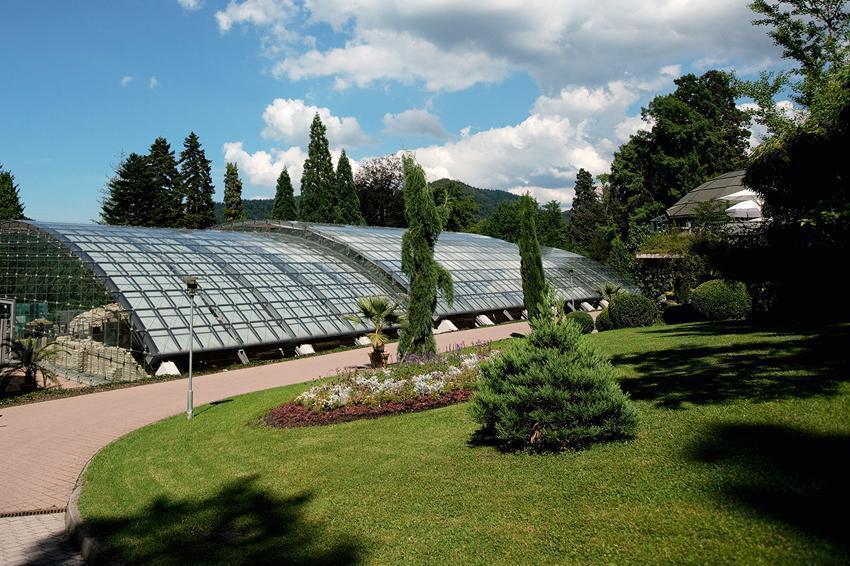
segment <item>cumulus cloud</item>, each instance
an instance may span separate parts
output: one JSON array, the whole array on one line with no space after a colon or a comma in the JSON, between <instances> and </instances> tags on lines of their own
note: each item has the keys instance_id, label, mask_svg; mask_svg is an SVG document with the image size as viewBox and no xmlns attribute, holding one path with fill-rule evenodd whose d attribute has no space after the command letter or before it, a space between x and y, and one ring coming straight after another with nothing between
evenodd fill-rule
<instances>
[{"instance_id":1,"label":"cumulus cloud","mask_svg":"<svg viewBox=\"0 0 850 566\"><path fill-rule=\"evenodd\" d=\"M179 5L186 10L191 11L195 11L199 10L202 6L201 0L178 0Z\"/></svg>"},{"instance_id":2,"label":"cumulus cloud","mask_svg":"<svg viewBox=\"0 0 850 566\"><path fill-rule=\"evenodd\" d=\"M367 143L371 140L361 128L356 117L335 117L328 108L309 105L299 99L288 99L276 98L266 108L263 114L263 119L266 125L261 134L264 138L284 141L293 144L302 144L306 146L309 136L310 128L314 115L318 113L327 130L328 143L333 147L351 147Z\"/></svg>"},{"instance_id":3,"label":"cumulus cloud","mask_svg":"<svg viewBox=\"0 0 850 566\"><path fill-rule=\"evenodd\" d=\"M243 142L228 142L223 145L224 161L236 163L240 171L247 179L249 184L256 186L269 187L275 186L278 177L284 168L288 169L294 186L300 188L300 180L303 170L303 164L307 156L305 152L298 146L293 146L286 150L273 149L269 151L260 150L253 153L246 152Z\"/></svg>"},{"instance_id":4,"label":"cumulus cloud","mask_svg":"<svg viewBox=\"0 0 850 566\"><path fill-rule=\"evenodd\" d=\"M520 196L529 194L542 204L554 201L558 202L562 209L567 209L571 208L575 192L573 188L565 189L558 189L530 186L509 188L507 192Z\"/></svg>"},{"instance_id":5,"label":"cumulus cloud","mask_svg":"<svg viewBox=\"0 0 850 566\"><path fill-rule=\"evenodd\" d=\"M158 87L159 83L159 82L156 76L151 76L148 81L148 88L150 89L154 89Z\"/></svg>"},{"instance_id":6,"label":"cumulus cloud","mask_svg":"<svg viewBox=\"0 0 850 566\"><path fill-rule=\"evenodd\" d=\"M385 126L384 133L391 135L418 135L429 136L437 138L442 138L449 137L439 117L436 115L423 109L409 109L397 114L385 114L383 120Z\"/></svg>"},{"instance_id":7,"label":"cumulus cloud","mask_svg":"<svg viewBox=\"0 0 850 566\"><path fill-rule=\"evenodd\" d=\"M220 32L228 32L234 25L245 24L252 24L256 26L269 26L280 25L287 20L290 13L297 9L291 0L246 0L242 1L230 0L225 9L216 12L215 16Z\"/></svg>"},{"instance_id":8,"label":"cumulus cloud","mask_svg":"<svg viewBox=\"0 0 850 566\"><path fill-rule=\"evenodd\" d=\"M126 75L121 78L119 82L120 86L125 87L127 86L133 81L134 77L129 75Z\"/></svg>"}]
</instances>

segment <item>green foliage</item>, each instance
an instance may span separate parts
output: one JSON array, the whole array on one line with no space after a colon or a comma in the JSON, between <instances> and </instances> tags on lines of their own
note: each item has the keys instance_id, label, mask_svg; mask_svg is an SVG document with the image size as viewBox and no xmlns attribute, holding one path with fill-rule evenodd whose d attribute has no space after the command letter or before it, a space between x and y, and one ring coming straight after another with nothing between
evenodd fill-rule
<instances>
[{"instance_id":1,"label":"green foliage","mask_svg":"<svg viewBox=\"0 0 850 566\"><path fill-rule=\"evenodd\" d=\"M537 224L537 232L540 245L563 249L571 248L568 233L568 227L559 203L553 200L547 203L538 211Z\"/></svg>"},{"instance_id":2,"label":"green foliage","mask_svg":"<svg viewBox=\"0 0 850 566\"><path fill-rule=\"evenodd\" d=\"M21 220L25 218L23 213L24 208L20 201L19 187L15 182L11 171L5 170L0 163L0 220Z\"/></svg>"},{"instance_id":3,"label":"green foliage","mask_svg":"<svg viewBox=\"0 0 850 566\"><path fill-rule=\"evenodd\" d=\"M658 310L656 304L644 295L638 294L624 293L611 298L608 310L612 327L616 329L623 328L650 326L656 323L658 319Z\"/></svg>"},{"instance_id":4,"label":"green foliage","mask_svg":"<svg viewBox=\"0 0 850 566\"><path fill-rule=\"evenodd\" d=\"M605 211L597 194L591 174L584 169L579 169L576 180L575 191L568 228L569 238L576 245L576 250L598 261L604 260L608 254L608 243L604 228L606 223Z\"/></svg>"},{"instance_id":5,"label":"green foliage","mask_svg":"<svg viewBox=\"0 0 850 566\"><path fill-rule=\"evenodd\" d=\"M336 174L334 170L328 142L326 135L326 129L317 112L313 119L310 130L310 140L308 148L308 157L304 164L301 185L300 220L308 222L333 223L336 219Z\"/></svg>"},{"instance_id":6,"label":"green foliage","mask_svg":"<svg viewBox=\"0 0 850 566\"><path fill-rule=\"evenodd\" d=\"M557 450L586 447L597 442L631 437L636 433L638 421L637 413L617 384L614 370L607 358L586 341L578 324L560 323L548 317L532 319L532 332L527 338L509 344L500 355L482 364L478 390L470 406L473 417L482 427L484 433L509 448L531 448L537 450Z\"/></svg>"},{"instance_id":7,"label":"green foliage","mask_svg":"<svg viewBox=\"0 0 850 566\"><path fill-rule=\"evenodd\" d=\"M594 290L598 292L603 300L610 301L613 297L626 292L626 290L619 284L611 282L606 282L601 285L594 289Z\"/></svg>"},{"instance_id":8,"label":"green foliage","mask_svg":"<svg viewBox=\"0 0 850 566\"><path fill-rule=\"evenodd\" d=\"M156 219L156 209L150 205L150 196L156 193L154 177L147 157L132 152L121 163L117 169L115 175L108 181L105 198L102 202L101 221L106 224L132 226L154 226Z\"/></svg>"},{"instance_id":9,"label":"green foliage","mask_svg":"<svg viewBox=\"0 0 850 566\"><path fill-rule=\"evenodd\" d=\"M389 339L384 332L385 328L397 325L404 321L404 315L400 303L385 296L359 297L357 303L357 312L351 315L345 315L343 319L360 325L373 327L373 331L367 335L375 349L382 347Z\"/></svg>"},{"instance_id":10,"label":"green foliage","mask_svg":"<svg viewBox=\"0 0 850 566\"><path fill-rule=\"evenodd\" d=\"M207 158L196 134L192 131L184 141L184 148L180 155L179 163L181 184L184 192L185 214L183 223L186 228L203 229L214 225L215 221L214 204L213 200L214 190L211 173L210 162Z\"/></svg>"},{"instance_id":11,"label":"green foliage","mask_svg":"<svg viewBox=\"0 0 850 566\"><path fill-rule=\"evenodd\" d=\"M34 338L23 338L4 342L3 346L7 348L11 356L17 363L1 369L0 376L0 394L4 393L12 378L22 371L24 379L23 384L26 389L36 389L38 385L37 377L40 373L42 379L42 386L46 388L48 381L59 384L57 377L50 369L50 360L57 356L61 351L56 344L48 344L39 348Z\"/></svg>"},{"instance_id":12,"label":"green foliage","mask_svg":"<svg viewBox=\"0 0 850 566\"><path fill-rule=\"evenodd\" d=\"M665 324L676 324L700 321L700 316L691 304L673 304L665 306L662 313L662 318Z\"/></svg>"},{"instance_id":13,"label":"green foliage","mask_svg":"<svg viewBox=\"0 0 850 566\"><path fill-rule=\"evenodd\" d=\"M376 226L406 227L405 211L404 182L405 180L401 158L393 154L363 161L358 169L355 179L362 214L367 225Z\"/></svg>"},{"instance_id":14,"label":"green foliage","mask_svg":"<svg viewBox=\"0 0 850 566\"><path fill-rule=\"evenodd\" d=\"M625 237L634 225L647 223L685 194L712 177L739 168L744 164L749 134L746 128L748 115L736 107L736 94L732 77L720 71L709 71L698 78L690 73L675 80L677 90L671 94L654 98L642 113L644 118L653 124L650 130L637 132L615 155L609 179L609 214L619 233Z\"/></svg>"},{"instance_id":15,"label":"green foliage","mask_svg":"<svg viewBox=\"0 0 850 566\"><path fill-rule=\"evenodd\" d=\"M520 236L521 214L521 205L519 200L515 201L508 201L499 203L492 215L481 222L478 227L478 232L484 235L515 243L519 242Z\"/></svg>"},{"instance_id":16,"label":"green foliage","mask_svg":"<svg viewBox=\"0 0 850 566\"><path fill-rule=\"evenodd\" d=\"M591 334L594 328L594 321L592 316L586 312L582 311L574 311L566 314L565 319L572 321L579 326L583 334Z\"/></svg>"},{"instance_id":17,"label":"green foliage","mask_svg":"<svg viewBox=\"0 0 850 566\"><path fill-rule=\"evenodd\" d=\"M604 308L597 316L595 322L595 326L598 332L602 332L613 329L613 324L610 317L610 313L609 308Z\"/></svg>"},{"instance_id":18,"label":"green foliage","mask_svg":"<svg viewBox=\"0 0 850 566\"><path fill-rule=\"evenodd\" d=\"M476 204L476 212L475 217L476 221L480 221L490 216L495 210L498 205L503 202L514 202L518 200L519 196L502 190L486 189L471 186L461 181L443 178L430 184L436 189L442 184L451 184L460 189L460 194L470 197Z\"/></svg>"},{"instance_id":19,"label":"green foliage","mask_svg":"<svg viewBox=\"0 0 850 566\"><path fill-rule=\"evenodd\" d=\"M399 355L413 354L421 356L435 353L436 349L433 333L432 319L437 303L437 290L441 290L450 305L453 300L453 288L451 274L434 260L434 248L450 211L445 207L436 205L432 191L428 186L422 169L409 154L403 158L405 215L408 227L402 238L402 270L410 280L409 309L406 324L398 345Z\"/></svg>"},{"instance_id":20,"label":"green foliage","mask_svg":"<svg viewBox=\"0 0 850 566\"><path fill-rule=\"evenodd\" d=\"M446 202L450 209L450 213L446 223L445 229L449 231L467 231L477 222L479 213L479 206L470 190L480 191L460 182L448 179L441 179L430 184L431 188L434 193L436 202Z\"/></svg>"},{"instance_id":21,"label":"green foliage","mask_svg":"<svg viewBox=\"0 0 850 566\"><path fill-rule=\"evenodd\" d=\"M546 291L546 284L536 226L537 203L531 196L525 195L519 200L520 216L520 230L519 249L521 261L521 270L524 304L528 312L529 319L535 318L538 314L539 307Z\"/></svg>"},{"instance_id":22,"label":"green foliage","mask_svg":"<svg viewBox=\"0 0 850 566\"><path fill-rule=\"evenodd\" d=\"M276 220L293 221L298 219L298 213L295 200L293 188L288 170L285 167L281 172L277 180L275 197L273 206L271 211L270 218Z\"/></svg>"},{"instance_id":23,"label":"green foliage","mask_svg":"<svg viewBox=\"0 0 850 566\"><path fill-rule=\"evenodd\" d=\"M239 177L237 164L233 163L227 163L224 181L224 202L225 208L224 212L225 218L225 222L236 222L245 220L246 216L243 206L242 195L242 183Z\"/></svg>"},{"instance_id":24,"label":"green foliage","mask_svg":"<svg viewBox=\"0 0 850 566\"><path fill-rule=\"evenodd\" d=\"M360 210L360 203L355 182L349 160L344 150L343 150L339 159L336 172L336 196L334 210L335 211L334 222L341 224L352 225L364 225L365 221Z\"/></svg>"},{"instance_id":25,"label":"green foliage","mask_svg":"<svg viewBox=\"0 0 850 566\"><path fill-rule=\"evenodd\" d=\"M150 205L154 208L152 225L164 227L182 227L184 223L184 192L174 153L165 137L158 137L151 145L147 156L148 164L151 169L153 178L153 190Z\"/></svg>"},{"instance_id":26,"label":"green foliage","mask_svg":"<svg viewBox=\"0 0 850 566\"><path fill-rule=\"evenodd\" d=\"M642 253L681 255L691 253L696 237L692 232L678 231L666 232L655 232L646 237L641 243L639 250Z\"/></svg>"},{"instance_id":27,"label":"green foliage","mask_svg":"<svg viewBox=\"0 0 850 566\"><path fill-rule=\"evenodd\" d=\"M612 240L608 257L607 264L621 276L631 278L633 272L634 256L622 239L618 233Z\"/></svg>"},{"instance_id":28,"label":"green foliage","mask_svg":"<svg viewBox=\"0 0 850 566\"><path fill-rule=\"evenodd\" d=\"M719 280L712 280L704 283L692 291L690 301L697 312L708 320L745 319L750 315L752 308L752 301L744 283Z\"/></svg>"}]
</instances>

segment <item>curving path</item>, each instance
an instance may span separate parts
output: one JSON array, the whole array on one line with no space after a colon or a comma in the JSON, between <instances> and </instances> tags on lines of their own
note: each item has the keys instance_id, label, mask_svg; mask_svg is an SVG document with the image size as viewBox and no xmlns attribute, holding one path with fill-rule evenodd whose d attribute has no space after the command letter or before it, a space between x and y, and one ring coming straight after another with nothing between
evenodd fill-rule
<instances>
[{"instance_id":1,"label":"curving path","mask_svg":"<svg viewBox=\"0 0 850 566\"><path fill-rule=\"evenodd\" d=\"M172 381L43 402L0 410L0 514L52 508L64 509L81 471L92 456L112 440L143 426L185 411L186 379ZM195 406L250 392L312 380L334 374L342 368L364 364L368 347L256 367L199 376L194 381ZM442 350L456 344L503 339L515 332L528 332L527 322L466 330L437 336L438 347ZM395 354L395 344L387 348Z\"/></svg>"}]
</instances>

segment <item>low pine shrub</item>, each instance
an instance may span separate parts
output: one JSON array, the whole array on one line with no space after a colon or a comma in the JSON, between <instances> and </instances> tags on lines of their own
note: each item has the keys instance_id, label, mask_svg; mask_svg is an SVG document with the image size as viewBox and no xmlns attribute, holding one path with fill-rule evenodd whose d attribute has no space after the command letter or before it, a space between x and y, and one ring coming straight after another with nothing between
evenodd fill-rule
<instances>
[{"instance_id":1,"label":"low pine shrub","mask_svg":"<svg viewBox=\"0 0 850 566\"><path fill-rule=\"evenodd\" d=\"M658 319L658 310L654 302L645 296L640 294L620 294L612 297L608 310L613 329L614 328L625 328L649 326L653 325Z\"/></svg>"},{"instance_id":2,"label":"low pine shrub","mask_svg":"<svg viewBox=\"0 0 850 566\"><path fill-rule=\"evenodd\" d=\"M723 280L712 280L704 283L693 290L690 299L692 305L699 314L710 320L745 319L750 315L752 308L752 302L748 292L743 283Z\"/></svg>"},{"instance_id":3,"label":"low pine shrub","mask_svg":"<svg viewBox=\"0 0 850 566\"><path fill-rule=\"evenodd\" d=\"M594 326L594 321L591 315L583 311L574 311L569 313L565 316L566 320L572 320L579 326L583 334L587 334L592 333Z\"/></svg>"},{"instance_id":4,"label":"low pine shrub","mask_svg":"<svg viewBox=\"0 0 850 566\"><path fill-rule=\"evenodd\" d=\"M613 328L610 316L609 308L605 308L598 314L595 323L596 328L598 332L601 332L609 330Z\"/></svg>"},{"instance_id":5,"label":"low pine shrub","mask_svg":"<svg viewBox=\"0 0 850 566\"><path fill-rule=\"evenodd\" d=\"M549 451L585 447L594 443L633 436L638 424L637 413L616 382L614 370L609 361L592 346L582 334L578 325L547 317L532 320L532 333L525 339L513 342L497 356L481 365L478 389L471 404L471 411L475 420L482 425L481 433L507 448L519 449L526 448Z\"/></svg>"}]
</instances>

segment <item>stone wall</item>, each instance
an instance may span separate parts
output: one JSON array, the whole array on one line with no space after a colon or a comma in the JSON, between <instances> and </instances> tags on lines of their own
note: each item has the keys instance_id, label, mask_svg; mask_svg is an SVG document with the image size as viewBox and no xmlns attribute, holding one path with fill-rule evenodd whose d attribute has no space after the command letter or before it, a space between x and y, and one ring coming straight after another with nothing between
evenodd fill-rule
<instances>
[{"instance_id":1,"label":"stone wall","mask_svg":"<svg viewBox=\"0 0 850 566\"><path fill-rule=\"evenodd\" d=\"M59 336L56 340L57 348L59 352L52 362L58 372L67 370L69 379L76 380L74 373L103 378L103 381L132 381L149 377L142 366L138 363L129 350L114 346L107 346L100 342L90 339L77 339L70 336Z\"/></svg>"}]
</instances>

